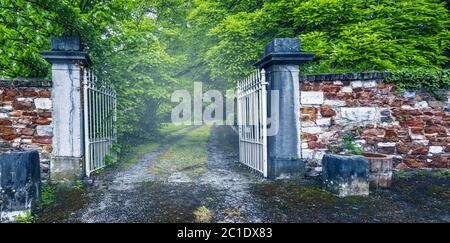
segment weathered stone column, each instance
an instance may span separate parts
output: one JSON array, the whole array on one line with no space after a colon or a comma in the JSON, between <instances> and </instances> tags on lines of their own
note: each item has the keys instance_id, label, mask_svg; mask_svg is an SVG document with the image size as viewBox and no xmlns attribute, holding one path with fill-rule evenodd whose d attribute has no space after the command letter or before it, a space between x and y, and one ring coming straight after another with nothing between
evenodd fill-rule
<instances>
[{"instance_id":1,"label":"weathered stone column","mask_svg":"<svg viewBox=\"0 0 450 243\"><path fill-rule=\"evenodd\" d=\"M88 66L90 62L89 56L84 52L80 51L79 38L73 37L66 37L60 38L52 37L52 50L41 52L45 60L52 64L52 91L53 113L53 148L50 166L50 177L57 181L73 181L82 176L83 146L83 136L82 87L81 87L83 68Z\"/></svg>"},{"instance_id":2,"label":"weathered stone column","mask_svg":"<svg viewBox=\"0 0 450 243\"><path fill-rule=\"evenodd\" d=\"M299 87L299 65L304 62L312 60L314 54L301 52L300 40L296 38L278 38L269 43L265 48L264 57L254 65L260 68L264 68L266 72L266 79L268 83L268 117L272 117L271 127L276 126L278 131L274 134L268 134L268 178L280 178L288 176L304 174L304 163L301 159L300 148L300 144ZM279 107L272 107L274 100L271 100L271 91L278 91L279 97ZM278 117L278 119L273 119L274 117Z\"/></svg>"}]
</instances>

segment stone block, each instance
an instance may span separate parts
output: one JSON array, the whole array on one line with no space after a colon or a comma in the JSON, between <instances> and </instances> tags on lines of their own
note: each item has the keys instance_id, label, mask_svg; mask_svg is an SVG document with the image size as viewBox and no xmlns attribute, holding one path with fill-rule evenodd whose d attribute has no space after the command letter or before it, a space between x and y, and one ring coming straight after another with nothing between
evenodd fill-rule
<instances>
[{"instance_id":1,"label":"stone block","mask_svg":"<svg viewBox=\"0 0 450 243\"><path fill-rule=\"evenodd\" d=\"M314 154L314 150L310 149L302 149L301 154L302 152L302 159L308 159L306 160L313 159Z\"/></svg>"},{"instance_id":2,"label":"stone block","mask_svg":"<svg viewBox=\"0 0 450 243\"><path fill-rule=\"evenodd\" d=\"M319 126L330 126L331 124L331 118L320 118L322 119L317 119L316 121L316 125Z\"/></svg>"},{"instance_id":3,"label":"stone block","mask_svg":"<svg viewBox=\"0 0 450 243\"><path fill-rule=\"evenodd\" d=\"M346 93L352 93L353 92L353 88L350 86L344 86L343 88L342 86L341 92Z\"/></svg>"},{"instance_id":4,"label":"stone block","mask_svg":"<svg viewBox=\"0 0 450 243\"><path fill-rule=\"evenodd\" d=\"M351 122L375 122L377 118L377 109L373 107L352 107L350 108L344 107L340 109L341 113L340 111L341 118Z\"/></svg>"},{"instance_id":5,"label":"stone block","mask_svg":"<svg viewBox=\"0 0 450 243\"><path fill-rule=\"evenodd\" d=\"M321 133L322 130L323 129L317 126L315 127L306 127L302 128L302 132L312 134L316 134Z\"/></svg>"},{"instance_id":6,"label":"stone block","mask_svg":"<svg viewBox=\"0 0 450 243\"><path fill-rule=\"evenodd\" d=\"M341 107L346 106L346 101L342 100L331 100L327 99L324 101L324 105L332 107Z\"/></svg>"},{"instance_id":7,"label":"stone block","mask_svg":"<svg viewBox=\"0 0 450 243\"><path fill-rule=\"evenodd\" d=\"M10 119L0 118L0 126L10 126L12 125L12 121Z\"/></svg>"},{"instance_id":8,"label":"stone block","mask_svg":"<svg viewBox=\"0 0 450 243\"><path fill-rule=\"evenodd\" d=\"M14 221L16 216L24 216L29 209L32 213L40 196L40 170L39 155L37 151L28 151L24 152L9 152L0 154L0 187L1 201L2 199L0 210L0 222L5 222Z\"/></svg>"},{"instance_id":9,"label":"stone block","mask_svg":"<svg viewBox=\"0 0 450 243\"><path fill-rule=\"evenodd\" d=\"M77 180L81 178L82 174L82 169L81 171L82 166L83 158L73 157L52 157L51 159L50 166L51 178L56 181L61 182L72 182Z\"/></svg>"},{"instance_id":10,"label":"stone block","mask_svg":"<svg viewBox=\"0 0 450 243\"><path fill-rule=\"evenodd\" d=\"M443 152L444 150L442 146L430 146L429 149L429 153L434 154L439 154Z\"/></svg>"},{"instance_id":11,"label":"stone block","mask_svg":"<svg viewBox=\"0 0 450 243\"><path fill-rule=\"evenodd\" d=\"M320 114L321 112L322 117L332 117L336 115L336 111L334 110L330 107L326 106L322 106L320 109Z\"/></svg>"},{"instance_id":12,"label":"stone block","mask_svg":"<svg viewBox=\"0 0 450 243\"><path fill-rule=\"evenodd\" d=\"M39 91L39 97L44 98L50 98L51 96L51 92L48 90L43 90Z\"/></svg>"},{"instance_id":13,"label":"stone block","mask_svg":"<svg viewBox=\"0 0 450 243\"><path fill-rule=\"evenodd\" d=\"M51 42L52 50L57 51L79 51L80 49L80 42L79 37L52 37Z\"/></svg>"},{"instance_id":14,"label":"stone block","mask_svg":"<svg viewBox=\"0 0 450 243\"><path fill-rule=\"evenodd\" d=\"M427 102L426 101L422 101L417 103L413 106L416 108L420 108L418 109L422 108L426 108L429 107Z\"/></svg>"},{"instance_id":15,"label":"stone block","mask_svg":"<svg viewBox=\"0 0 450 243\"><path fill-rule=\"evenodd\" d=\"M37 98L34 100L35 106L37 109L48 110L52 108L52 102L50 98Z\"/></svg>"},{"instance_id":16,"label":"stone block","mask_svg":"<svg viewBox=\"0 0 450 243\"><path fill-rule=\"evenodd\" d=\"M325 189L340 197L353 196L365 196L369 195L369 171L368 160L362 156L348 156L325 154L322 160L323 171L322 172L322 177Z\"/></svg>"},{"instance_id":17,"label":"stone block","mask_svg":"<svg viewBox=\"0 0 450 243\"><path fill-rule=\"evenodd\" d=\"M311 91L302 91L300 94L300 98L302 106L303 105L320 105L324 103L324 96L323 92Z\"/></svg>"},{"instance_id":18,"label":"stone block","mask_svg":"<svg viewBox=\"0 0 450 243\"><path fill-rule=\"evenodd\" d=\"M310 120L305 120L300 122L302 128L303 127L313 127L317 126L316 123Z\"/></svg>"},{"instance_id":19,"label":"stone block","mask_svg":"<svg viewBox=\"0 0 450 243\"><path fill-rule=\"evenodd\" d=\"M366 88L373 88L378 86L378 85L376 81L365 81L367 82L363 82L363 87Z\"/></svg>"},{"instance_id":20,"label":"stone block","mask_svg":"<svg viewBox=\"0 0 450 243\"><path fill-rule=\"evenodd\" d=\"M53 135L53 131L52 126L46 125L40 125L36 127L37 135L42 136L51 136Z\"/></svg>"},{"instance_id":21,"label":"stone block","mask_svg":"<svg viewBox=\"0 0 450 243\"><path fill-rule=\"evenodd\" d=\"M395 147L396 145L396 143L392 142L387 142L385 143L378 143L377 146L380 147L384 147L382 148L389 147Z\"/></svg>"},{"instance_id":22,"label":"stone block","mask_svg":"<svg viewBox=\"0 0 450 243\"><path fill-rule=\"evenodd\" d=\"M12 106L13 106L14 109L19 110L31 110L33 109L33 105L32 102L24 101L14 101Z\"/></svg>"},{"instance_id":23,"label":"stone block","mask_svg":"<svg viewBox=\"0 0 450 243\"><path fill-rule=\"evenodd\" d=\"M33 143L44 144L52 144L52 138L49 136L34 136L32 140Z\"/></svg>"},{"instance_id":24,"label":"stone block","mask_svg":"<svg viewBox=\"0 0 450 243\"><path fill-rule=\"evenodd\" d=\"M35 124L42 125L47 125L51 124L51 119L47 118L39 117L34 121Z\"/></svg>"},{"instance_id":25,"label":"stone block","mask_svg":"<svg viewBox=\"0 0 450 243\"><path fill-rule=\"evenodd\" d=\"M299 39L297 38L274 38L270 43L265 46L264 55L266 56L272 53L295 52L299 52L301 49L301 43Z\"/></svg>"},{"instance_id":26,"label":"stone block","mask_svg":"<svg viewBox=\"0 0 450 243\"><path fill-rule=\"evenodd\" d=\"M363 87L363 83L360 81L353 81L350 83L352 88L361 88Z\"/></svg>"}]
</instances>

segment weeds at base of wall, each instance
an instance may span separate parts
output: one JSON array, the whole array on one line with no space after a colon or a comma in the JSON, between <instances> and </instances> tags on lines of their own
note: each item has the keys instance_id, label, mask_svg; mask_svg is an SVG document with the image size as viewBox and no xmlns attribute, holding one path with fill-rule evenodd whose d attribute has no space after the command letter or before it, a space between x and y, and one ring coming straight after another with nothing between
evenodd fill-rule
<instances>
[{"instance_id":1,"label":"weeds at base of wall","mask_svg":"<svg viewBox=\"0 0 450 243\"><path fill-rule=\"evenodd\" d=\"M450 178L450 169L446 169L446 170L439 171L435 173L435 176L440 177Z\"/></svg>"},{"instance_id":2,"label":"weeds at base of wall","mask_svg":"<svg viewBox=\"0 0 450 243\"><path fill-rule=\"evenodd\" d=\"M42 185L41 198L38 202L38 206L47 206L53 204L55 200L56 188L56 184L55 184L51 182L48 182Z\"/></svg>"},{"instance_id":3,"label":"weeds at base of wall","mask_svg":"<svg viewBox=\"0 0 450 243\"><path fill-rule=\"evenodd\" d=\"M14 219L19 223L32 223L32 221L34 218L32 215L30 210L28 210L26 211L24 216L18 216Z\"/></svg>"}]
</instances>

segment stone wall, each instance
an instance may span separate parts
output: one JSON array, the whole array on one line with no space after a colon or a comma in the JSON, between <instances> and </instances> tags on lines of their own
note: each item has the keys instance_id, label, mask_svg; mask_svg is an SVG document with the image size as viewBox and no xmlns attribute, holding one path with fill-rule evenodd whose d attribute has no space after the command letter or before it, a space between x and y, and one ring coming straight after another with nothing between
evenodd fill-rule
<instances>
[{"instance_id":1,"label":"stone wall","mask_svg":"<svg viewBox=\"0 0 450 243\"><path fill-rule=\"evenodd\" d=\"M36 150L40 153L41 167L44 177L48 172L50 155L52 148L52 113L51 90L51 82L46 80L29 79L23 80L8 80L0 78L0 151L23 150Z\"/></svg>"},{"instance_id":2,"label":"stone wall","mask_svg":"<svg viewBox=\"0 0 450 243\"><path fill-rule=\"evenodd\" d=\"M450 148L450 91L441 91L443 99L438 101L433 95L422 92L402 92L396 91L392 84L388 84L382 81L389 75L385 73L360 73L353 74L309 75L300 77L301 152L302 158L307 160L309 165L320 172L322 155L332 150L339 152L344 134L352 134L355 142L364 151L391 154L395 156L395 165L397 169L414 168L449 168Z\"/></svg>"}]
</instances>

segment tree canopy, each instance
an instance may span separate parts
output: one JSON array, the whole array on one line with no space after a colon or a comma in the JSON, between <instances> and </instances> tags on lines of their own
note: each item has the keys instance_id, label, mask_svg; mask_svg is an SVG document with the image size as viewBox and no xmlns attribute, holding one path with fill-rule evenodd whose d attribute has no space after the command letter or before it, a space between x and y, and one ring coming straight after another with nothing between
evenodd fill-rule
<instances>
[{"instance_id":1,"label":"tree canopy","mask_svg":"<svg viewBox=\"0 0 450 243\"><path fill-rule=\"evenodd\" d=\"M441 68L448 65L450 41L449 23L449 13L445 6L445 1L427 0L309 0L301 0L233 1L223 0L221 1L202 1L192 13L198 23L209 26L208 37L214 39L213 44L205 51L204 58L211 70L213 77L233 80L240 76L259 56L265 43L276 37L297 37L302 40L302 50L316 53L315 62L306 66L305 71L312 72L330 72L342 70L348 71L393 70L409 67ZM202 18L207 15L208 19Z\"/></svg>"}]
</instances>

